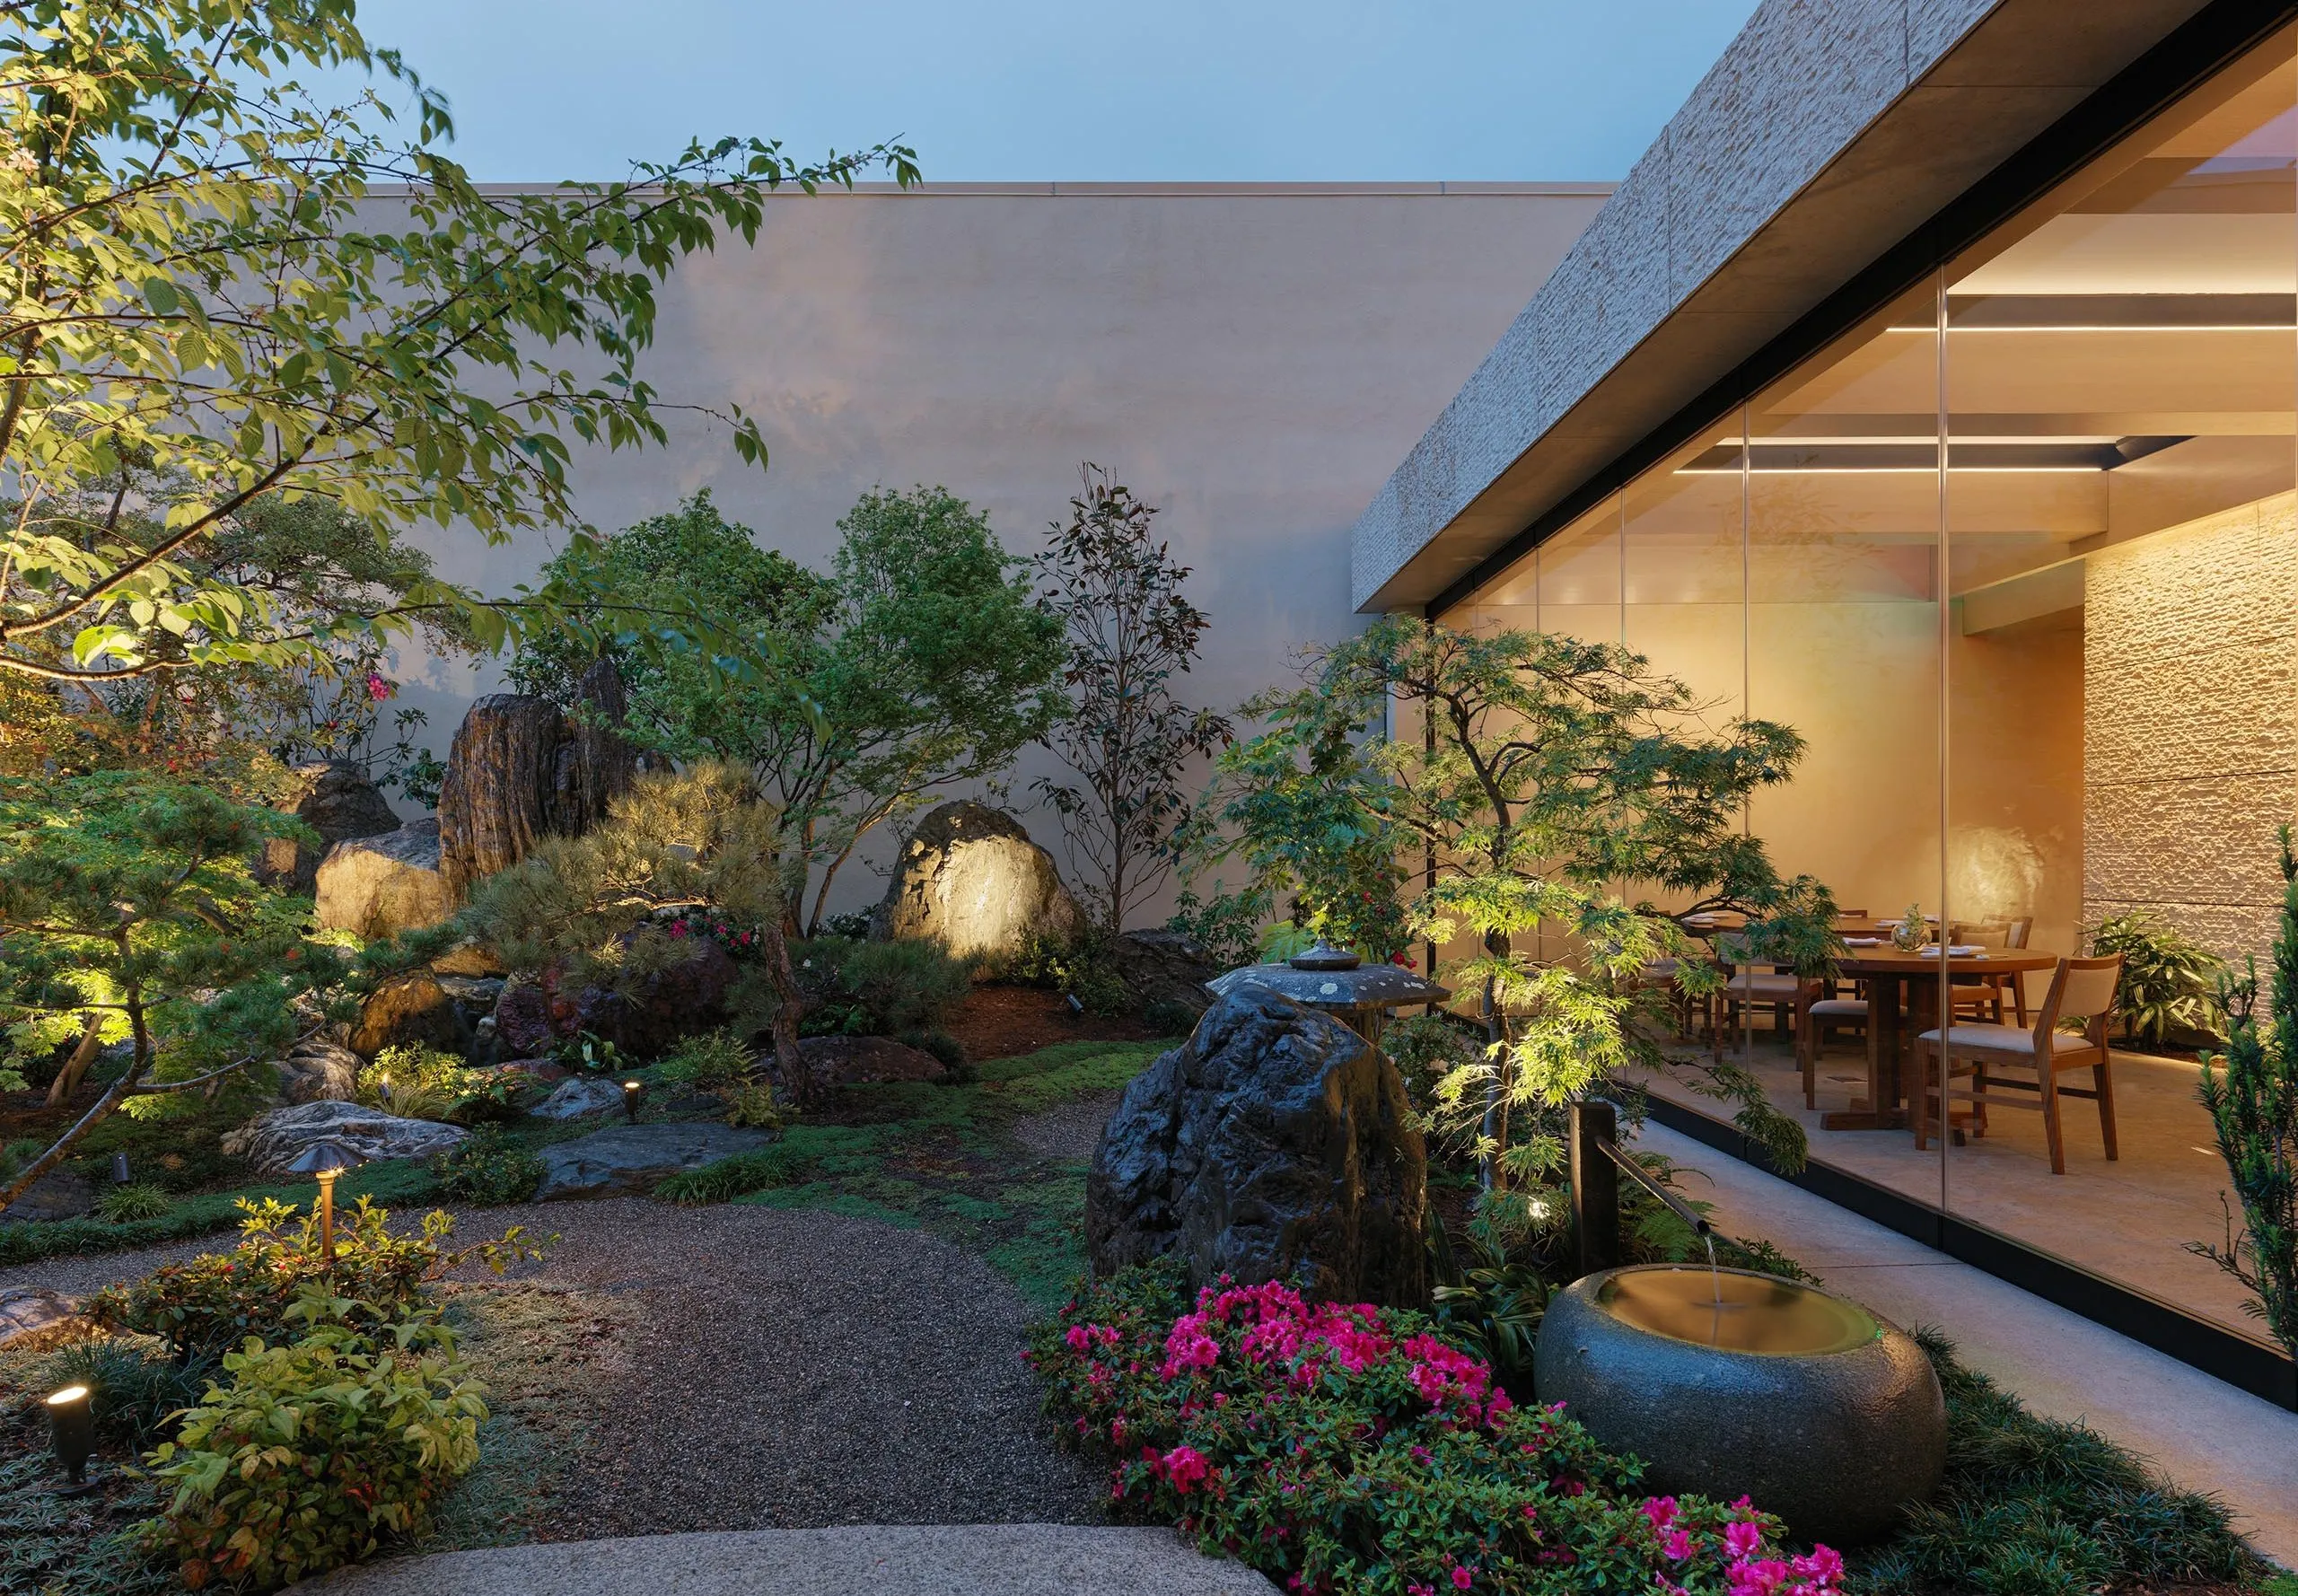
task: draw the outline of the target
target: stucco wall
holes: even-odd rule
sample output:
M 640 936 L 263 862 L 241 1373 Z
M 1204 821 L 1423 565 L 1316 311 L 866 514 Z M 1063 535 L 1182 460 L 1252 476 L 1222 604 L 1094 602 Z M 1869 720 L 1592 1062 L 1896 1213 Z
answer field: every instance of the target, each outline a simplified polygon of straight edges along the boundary
M 759 419 L 772 458 L 764 475 L 737 462 L 723 432 L 675 420 L 670 447 L 637 453 L 577 452 L 572 468 L 582 513 L 608 530 L 659 512 L 706 485 L 726 513 L 803 563 L 823 566 L 836 543 L 835 520 L 872 485 L 941 484 L 985 508 L 1010 548 L 1034 551 L 1093 460 L 1162 509 L 1159 530 L 1194 572 L 1188 592 L 1213 618 L 1201 666 L 1180 686 L 1189 701 L 1225 708 L 1287 675 L 1289 649 L 1352 631 L 1347 529 L 1395 460 L 1505 328 L 1601 203 L 1601 186 L 1072 187 L 1044 184 L 776 198 L 756 246 L 726 245 L 682 267 L 662 294 L 659 338 L 643 370 L 668 399 L 737 403 Z M 551 547 L 542 537 L 492 549 L 468 537 L 436 543 L 444 574 L 497 592 L 530 576 Z M 441 745 L 488 676 L 421 665 L 408 700 L 429 709 Z M 882 890 L 882 881 L 863 870 L 841 880 L 838 908 Z M 1032 814 L 1031 827 L 1059 852 L 1050 816 Z M 1020 797 L 1042 763 L 1025 760 L 1014 785 Z
M 2235 958 L 2267 952 L 2281 892 L 2275 830 L 2298 818 L 2298 536 L 2292 495 L 2281 494 L 2089 557 L 2085 579 L 2084 907 L 2085 919 L 2132 908 L 2150 909 L 2212 948 Z

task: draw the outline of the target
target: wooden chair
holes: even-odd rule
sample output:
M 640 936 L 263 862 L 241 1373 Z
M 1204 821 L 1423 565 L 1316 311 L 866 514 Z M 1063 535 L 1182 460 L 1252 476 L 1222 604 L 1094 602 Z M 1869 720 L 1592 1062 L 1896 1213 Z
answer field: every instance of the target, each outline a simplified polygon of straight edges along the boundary
M 2005 1012 L 2006 978 L 2015 987 L 2015 978 L 1995 974 L 1963 974 L 1952 977 L 1958 1020 L 1967 1017 L 1988 1023 L 2004 1023 Z M 1957 945 L 1975 945 L 1993 949 L 2008 948 L 2010 927 L 2007 922 L 1955 924 L 1950 927 L 1949 942 Z
M 2068 1097 L 2093 1099 L 2099 1107 L 2105 1158 L 2114 1162 L 2118 1156 L 2108 1039 L 2122 960 L 2118 956 L 2059 960 L 2030 1026 L 1957 1022 L 1921 1033 L 1916 1046 L 1920 1084 L 1915 1127 L 1916 1145 L 1923 1150 L 1935 1123 L 1943 1135 L 1954 1100 L 1973 1103 L 1983 1136 L 1985 1115 L 1990 1106 L 2039 1109 L 2043 1114 L 2052 1172 L 2066 1172 L 2060 1100 Z M 2092 1073 L 2089 1089 L 2059 1085 L 2058 1076 L 2079 1069 Z M 2086 1023 L 2081 1034 L 2058 1030 L 2060 1015 L 2082 1016 Z M 1958 1075 L 1970 1078 L 1968 1090 L 1955 1087 Z M 2031 1082 L 2005 1073 L 2032 1071 Z
M 1806 1109 L 1816 1109 L 1816 1073 L 1820 1055 L 1835 1030 L 1854 1030 L 1864 1039 L 1870 1018 L 1870 1002 L 1866 997 L 1838 995 L 1832 984 L 1813 980 L 1805 983 L 1803 998 L 1797 1012 L 1795 1031 L 1796 1048 Z

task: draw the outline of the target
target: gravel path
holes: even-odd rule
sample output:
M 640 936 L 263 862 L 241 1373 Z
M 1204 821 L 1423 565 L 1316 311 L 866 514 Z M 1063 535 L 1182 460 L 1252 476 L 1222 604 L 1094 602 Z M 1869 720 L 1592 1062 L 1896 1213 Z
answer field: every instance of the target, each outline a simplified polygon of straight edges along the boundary
M 1018 1359 L 1027 1306 L 989 1266 L 933 1237 L 868 1220 L 744 1206 L 685 1209 L 634 1198 L 471 1212 L 459 1230 L 467 1241 L 519 1223 L 561 1237 L 546 1263 L 517 1270 L 519 1276 L 639 1298 L 644 1312 L 632 1372 L 601 1394 L 603 1415 L 544 1535 L 551 1539 L 863 1523 L 1096 1522 L 1101 1518 L 1096 1471 L 1054 1449 L 1038 1416 L 1037 1381 Z M 135 1253 L 52 1260 L 0 1272 L 0 1282 L 83 1292 L 223 1241 L 223 1237 Z
M 1106 1124 L 1124 1094 L 1121 1088 L 1080 1097 L 1048 1111 L 1019 1121 L 1012 1127 L 1014 1137 L 1040 1156 L 1056 1160 L 1092 1160 Z

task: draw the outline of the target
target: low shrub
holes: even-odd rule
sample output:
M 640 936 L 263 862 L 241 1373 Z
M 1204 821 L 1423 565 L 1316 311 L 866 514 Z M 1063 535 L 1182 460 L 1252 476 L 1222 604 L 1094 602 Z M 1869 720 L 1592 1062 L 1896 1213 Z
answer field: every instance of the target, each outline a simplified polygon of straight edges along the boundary
M 97 1201 L 94 1211 L 98 1217 L 109 1223 L 118 1223 L 156 1219 L 163 1216 L 174 1206 L 174 1199 L 164 1188 L 152 1182 L 137 1181 L 116 1187 L 107 1191 Z
M 454 1337 L 427 1303 L 360 1303 L 306 1282 L 282 1313 L 296 1338 L 271 1346 L 254 1337 L 222 1359 L 224 1376 L 180 1421 L 178 1440 L 160 1444 L 148 1460 L 152 1474 L 172 1495 L 160 1516 L 138 1527 L 146 1550 L 173 1559 L 183 1584 L 196 1590 L 218 1583 L 270 1589 L 369 1557 L 385 1542 L 421 1533 L 439 1496 L 478 1460 L 478 1426 L 487 1416 L 483 1390 L 457 1355 Z
M 216 1372 L 214 1359 L 197 1355 L 180 1362 L 167 1355 L 163 1346 L 146 1337 L 98 1336 L 71 1344 L 54 1354 L 40 1368 L 40 1385 L 50 1390 L 80 1383 L 90 1389 L 92 1414 L 101 1435 L 140 1448 L 170 1427 L 172 1416 L 199 1401 L 205 1382 Z
M 358 1072 L 354 1095 L 364 1104 L 407 1118 L 442 1120 L 468 1116 L 474 1104 L 482 1109 L 500 1106 L 507 1098 L 511 1083 L 469 1066 L 461 1057 L 418 1045 L 388 1047 Z
M 891 1036 L 934 1028 L 971 987 L 968 963 L 953 958 L 936 942 L 919 940 L 873 942 L 829 936 L 797 944 L 792 950 L 794 962 L 811 1001 L 801 1027 L 809 1035 L 855 1034 Z
M 1197 1013 L 1184 1004 L 1170 999 L 1161 999 L 1150 1001 L 1144 1008 L 1144 1018 L 1146 1024 L 1163 1037 L 1185 1037 L 1193 1033 L 1198 1018 Z
M 722 1029 L 686 1037 L 656 1067 L 662 1080 L 706 1092 L 723 1092 L 745 1081 L 756 1061 L 754 1051 L 728 1030 Z
M 1365 1305 L 1310 1305 L 1284 1285 L 1205 1290 L 1189 1312 L 1177 1269 L 1163 1266 L 1127 1272 L 1093 1286 L 1032 1333 L 1031 1359 L 1047 1381 L 1047 1405 L 1068 1442 L 1108 1458 L 1114 1515 L 1177 1523 L 1208 1550 L 1240 1558 L 1295 1592 L 1432 1596 L 1464 1592 L 1569 1596 L 1601 1591 L 1679 1592 L 1702 1596 L 1836 1596 L 1842 1560 L 1826 1548 L 1793 1558 L 1777 1549 L 1783 1526 L 1749 1504 L 1645 1496 L 1636 1488 L 1641 1465 L 1607 1454 L 1558 1409 L 1515 1408 L 1488 1366 L 1443 1341 L 1425 1317 Z
M 1070 939 L 1032 933 L 1021 951 L 1001 968 L 1000 976 L 1022 984 L 1053 989 L 1074 1000 L 1084 1012 L 1099 1015 L 1120 1014 L 1134 1005 L 1134 995 L 1111 960 L 1105 937 L 1091 933 Z
M 510 1139 L 499 1125 L 479 1125 L 461 1144 L 431 1161 L 443 1197 L 480 1206 L 498 1206 L 527 1202 L 535 1195 L 545 1172 L 541 1159 L 523 1145 Z
M 550 1048 L 550 1058 L 566 1070 L 580 1074 L 620 1073 L 627 1061 L 613 1042 L 587 1031 L 555 1042 Z
M 945 1030 L 932 1028 L 904 1032 L 896 1039 L 926 1053 L 943 1065 L 952 1081 L 961 1083 L 972 1080 L 971 1060 L 963 1045 L 956 1037 Z
M 306 1199 L 313 1188 L 307 1182 L 180 1196 L 167 1213 L 154 1219 L 112 1223 L 93 1217 L 0 1225 L 0 1267 L 57 1257 L 132 1250 L 237 1230 L 246 1218 L 241 1205 L 247 1201 Z M 346 1178 L 338 1188 L 339 1203 L 363 1192 L 386 1203 L 419 1203 L 437 1196 L 436 1182 L 426 1163 L 396 1161 L 369 1164 Z
M 470 1260 L 481 1261 L 499 1273 L 513 1259 L 540 1255 L 516 1227 L 496 1241 L 450 1250 L 452 1216 L 437 1210 L 425 1216 L 418 1233 L 394 1237 L 388 1227 L 388 1213 L 364 1197 L 338 1218 L 333 1270 L 323 1262 L 317 1217 L 275 1200 L 241 1201 L 242 1241 L 230 1253 L 205 1255 L 159 1268 L 133 1285 L 107 1288 L 89 1299 L 85 1311 L 101 1328 L 156 1337 L 180 1358 L 217 1352 L 253 1337 L 270 1344 L 287 1336 L 287 1311 L 306 1284 L 324 1278 L 345 1297 L 383 1317 L 417 1304 L 425 1284 Z

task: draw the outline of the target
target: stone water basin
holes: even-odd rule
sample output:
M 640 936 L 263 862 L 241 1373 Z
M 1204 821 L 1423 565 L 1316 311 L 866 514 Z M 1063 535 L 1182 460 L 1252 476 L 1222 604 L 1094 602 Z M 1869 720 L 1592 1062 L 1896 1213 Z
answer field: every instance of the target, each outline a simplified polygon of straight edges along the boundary
M 1645 1460 L 1646 1489 L 1732 1499 L 1743 1495 L 1785 1520 L 1796 1539 L 1846 1548 L 1881 1539 L 1896 1528 L 1904 1508 L 1934 1494 L 1944 1468 L 1947 1428 L 1943 1399 L 1928 1359 L 1911 1337 L 1844 1298 L 1766 1274 L 1701 1266 L 1636 1266 L 1589 1276 L 1561 1291 L 1548 1306 L 1537 1345 L 1534 1376 L 1540 1402 L 1558 1402 L 1603 1445 Z

